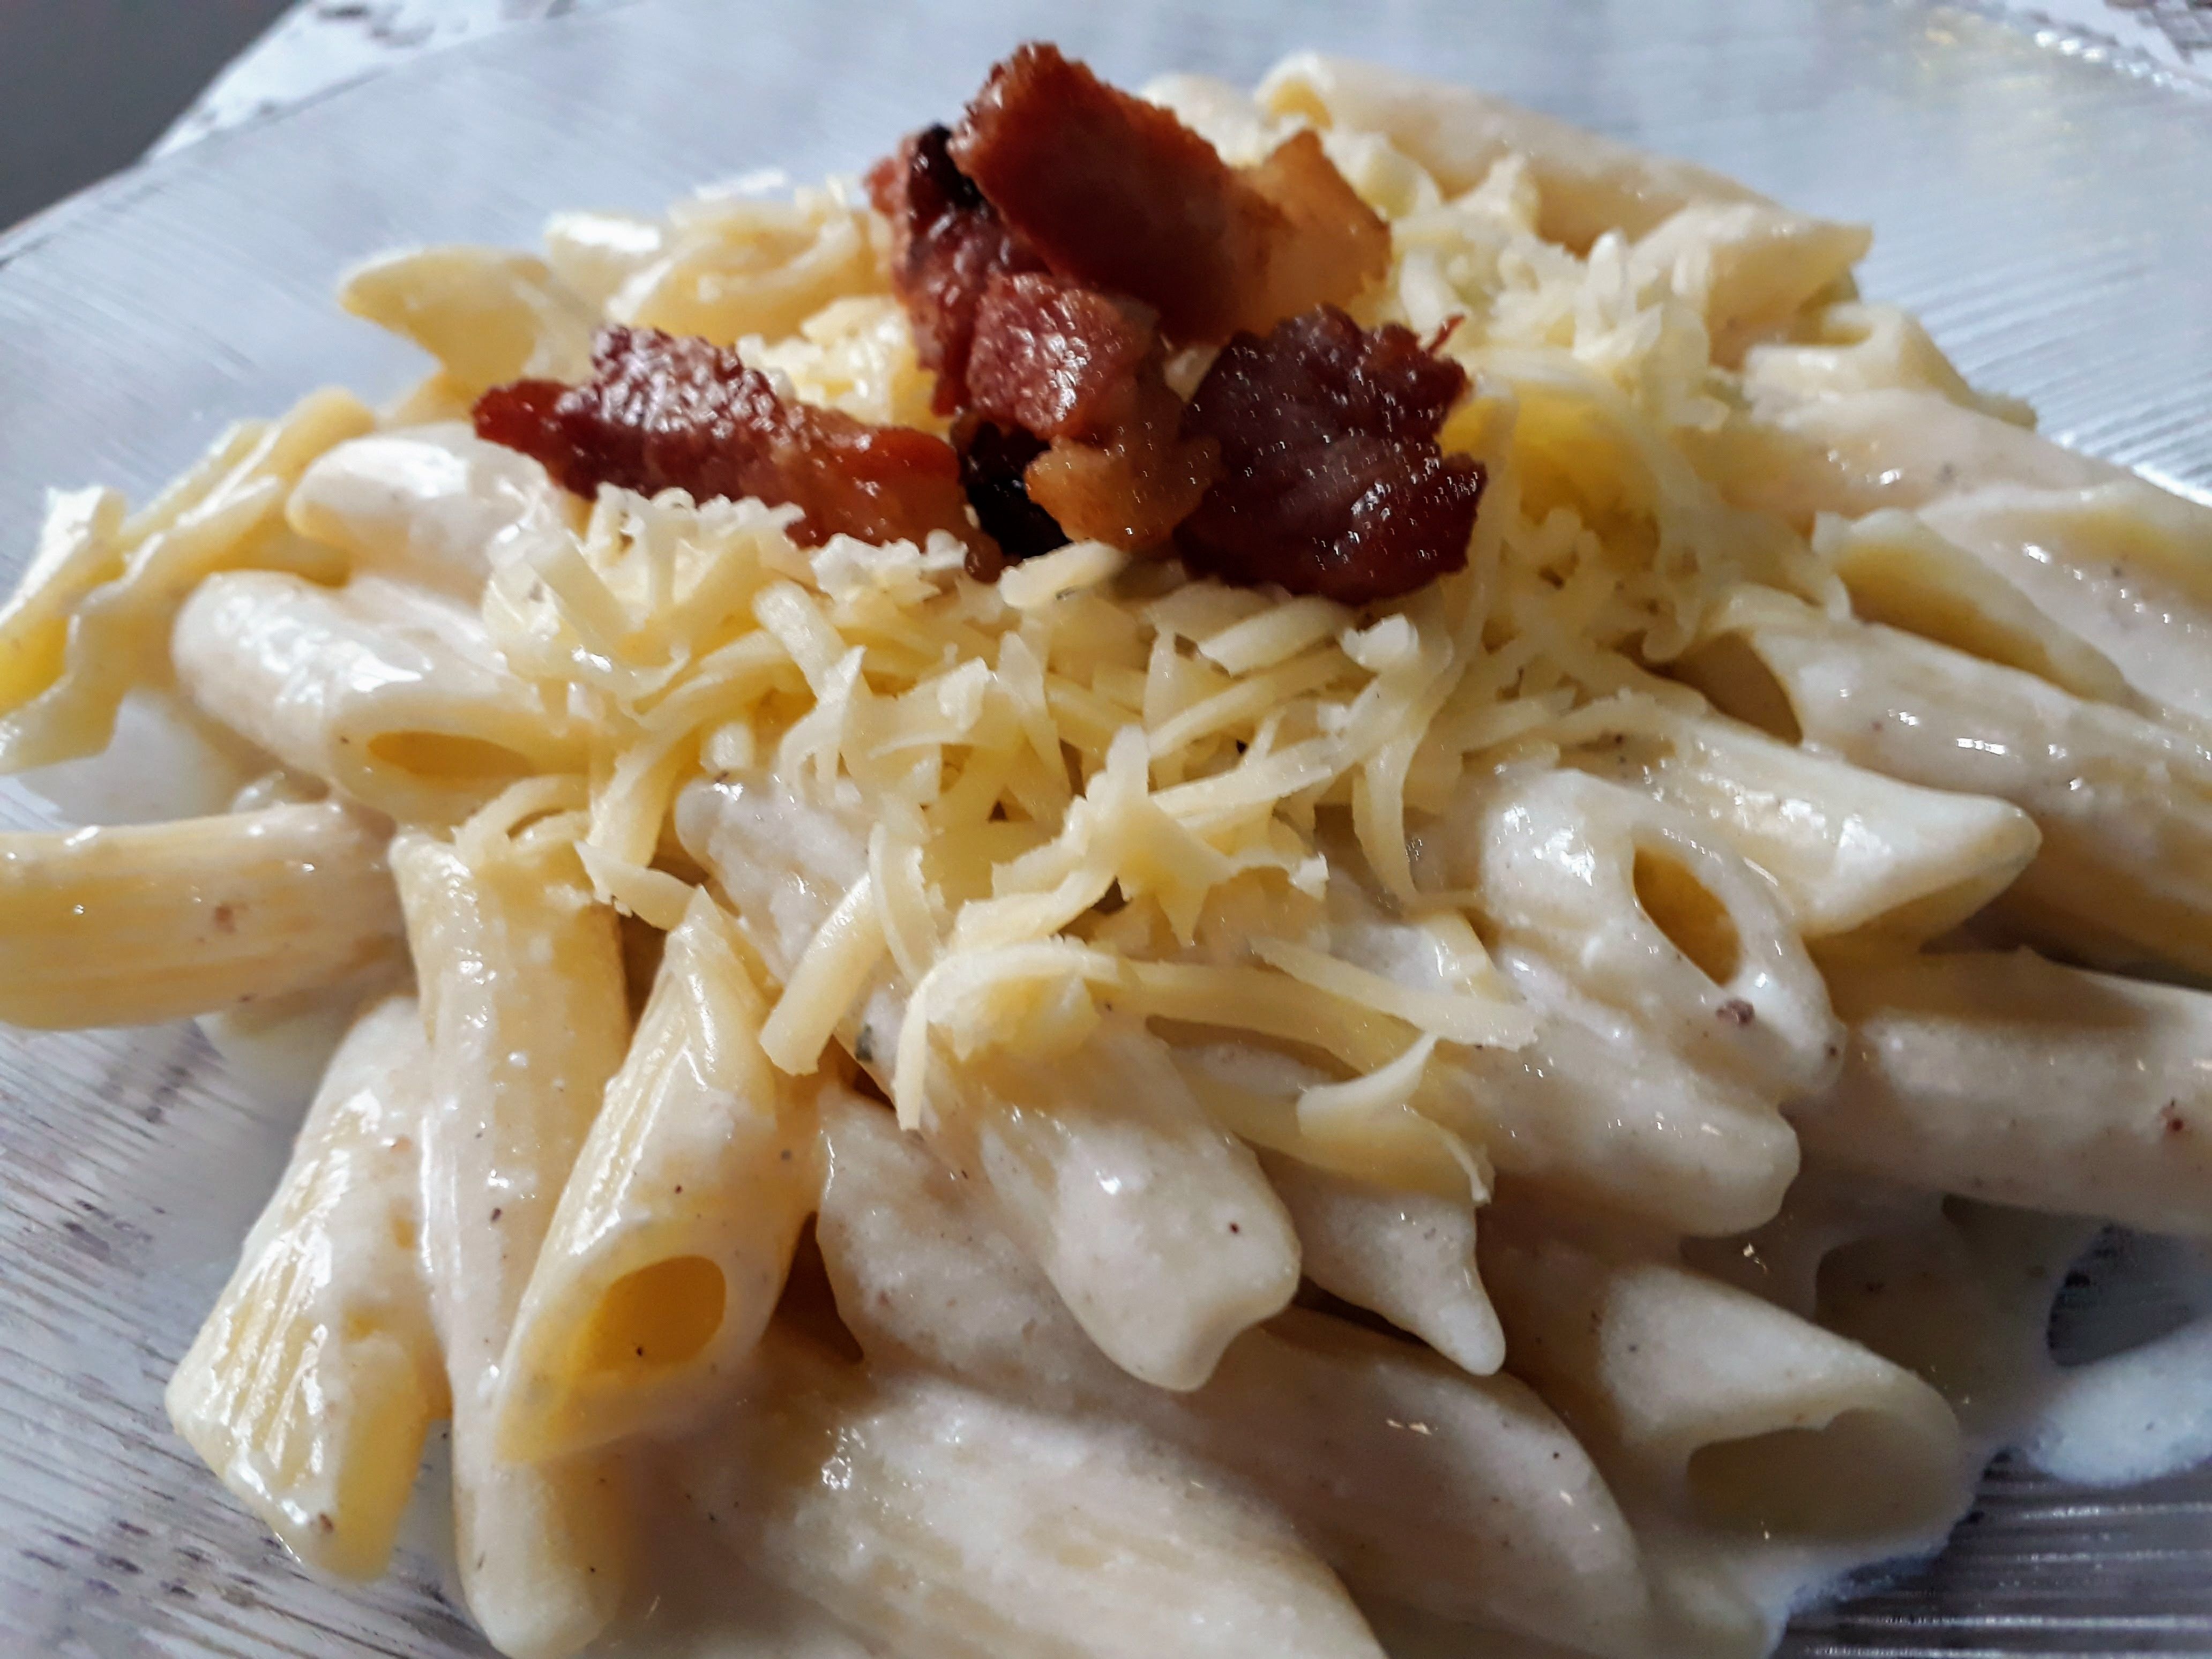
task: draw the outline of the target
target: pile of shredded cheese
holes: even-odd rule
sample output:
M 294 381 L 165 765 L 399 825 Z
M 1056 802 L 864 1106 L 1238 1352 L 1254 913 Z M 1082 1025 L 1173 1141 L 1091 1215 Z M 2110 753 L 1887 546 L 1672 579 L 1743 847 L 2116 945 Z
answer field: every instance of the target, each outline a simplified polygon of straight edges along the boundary
M 1678 439 L 1717 426 L 1741 390 L 1710 332 L 1729 276 L 1728 239 L 1760 233 L 1737 213 L 1575 252 L 1540 238 L 1537 186 L 1516 159 L 1455 198 L 1379 136 L 1326 131 L 1329 155 L 1393 226 L 1393 268 L 1358 318 L 1438 331 L 1471 382 L 1441 441 L 1480 459 L 1492 477 L 1465 571 L 1359 614 L 1324 600 L 1228 587 L 1094 542 L 1067 546 L 982 585 L 964 575 L 957 544 L 796 546 L 786 533 L 797 509 L 604 491 L 580 537 L 549 537 L 494 578 L 486 617 L 511 665 L 597 733 L 580 851 L 603 897 L 663 928 L 679 919 L 693 878 L 668 827 L 674 795 L 690 778 L 762 774 L 868 828 L 867 869 L 790 972 L 764 1036 L 778 1066 L 806 1072 L 887 963 L 909 994 L 890 1086 L 903 1116 L 921 1114 L 929 1045 L 1050 1058 L 1082 1040 L 1101 1001 L 1327 1050 L 1343 1064 L 1353 1099 L 1310 1091 L 1315 1112 L 1407 1099 L 1436 1045 L 1525 1043 L 1532 1030 L 1451 893 L 1424 890 L 1407 830 L 1474 775 L 1640 725 L 1696 695 L 1656 676 L 1732 586 L 1753 580 L 1840 607 L 1840 588 L 1796 531 L 1727 505 L 1697 473 Z M 769 204 L 738 194 L 702 200 L 665 222 L 568 215 L 552 227 L 552 267 L 608 316 L 731 340 L 792 393 L 875 421 L 935 425 L 904 317 L 880 277 L 882 228 L 849 185 Z M 1430 933 L 1440 969 L 1422 986 L 1364 956 L 1328 904 L 1333 872 Z M 1159 91 L 1236 162 L 1255 159 L 1307 118 L 1180 81 Z

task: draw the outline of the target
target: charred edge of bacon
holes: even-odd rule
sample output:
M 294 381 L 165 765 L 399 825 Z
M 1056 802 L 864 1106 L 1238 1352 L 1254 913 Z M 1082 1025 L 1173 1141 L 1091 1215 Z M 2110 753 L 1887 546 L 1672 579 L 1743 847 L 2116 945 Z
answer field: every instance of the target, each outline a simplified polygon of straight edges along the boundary
M 967 561 L 968 574 L 980 580 L 994 580 L 1006 562 L 1023 561 L 1065 545 L 1070 538 L 1052 515 L 1031 499 L 1024 482 L 1027 467 L 1047 449 L 1045 442 L 1024 428 L 1000 426 L 971 412 L 955 426 L 954 436 L 965 494 L 986 534 L 996 544 L 999 558 L 972 549 Z
M 1436 437 L 1467 381 L 1461 366 L 1432 355 L 1408 329 L 1387 324 L 1370 333 L 1334 307 L 1322 307 L 1279 325 L 1265 337 L 1240 333 L 1219 354 L 1184 412 L 1184 433 L 1212 437 L 1220 446 L 1222 475 L 1177 532 L 1177 544 L 1190 568 L 1245 586 L 1266 582 L 1357 605 L 1400 596 L 1464 566 L 1486 475 L 1471 457 L 1443 455 Z

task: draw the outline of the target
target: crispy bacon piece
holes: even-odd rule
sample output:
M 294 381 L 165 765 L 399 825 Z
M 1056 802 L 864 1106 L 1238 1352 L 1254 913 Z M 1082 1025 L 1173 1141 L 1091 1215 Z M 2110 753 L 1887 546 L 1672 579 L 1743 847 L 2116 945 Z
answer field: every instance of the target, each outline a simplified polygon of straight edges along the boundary
M 994 273 L 1042 270 L 1043 262 L 1011 231 L 947 152 L 950 129 L 939 125 L 908 137 L 896 153 L 872 168 L 867 180 L 872 203 L 889 222 L 891 232 L 890 281 L 912 322 L 919 362 L 939 376 L 933 399 L 938 412 L 949 415 L 965 404 L 967 368 L 976 307 Z
M 700 499 L 756 497 L 772 504 L 796 503 L 805 514 L 791 532 L 801 544 L 817 544 L 840 532 L 873 543 L 922 538 L 945 529 L 975 548 L 981 538 L 967 515 L 957 457 L 946 441 L 914 428 L 871 426 L 840 411 L 781 400 L 766 377 L 705 340 L 611 326 L 595 341 L 593 380 L 580 386 L 528 379 L 485 392 L 472 411 L 477 435 L 538 458 L 564 488 L 587 495 L 606 483 L 651 494 L 674 486 Z
M 1167 336 L 1179 341 L 1221 340 L 1239 329 L 1260 330 L 1321 302 L 1344 302 L 1388 268 L 1389 231 L 1335 171 L 1310 133 L 1289 140 L 1260 167 L 1241 174 L 1168 112 L 1112 88 L 1048 45 L 1029 44 L 997 65 L 950 141 L 949 155 L 1006 223 L 1055 271 L 1099 289 L 1133 296 L 1158 311 Z
M 1130 548 L 1164 542 L 1203 494 L 1217 471 L 1212 441 L 1182 434 L 1182 404 L 1164 382 L 1163 348 L 1146 308 L 1051 275 L 994 276 L 979 307 L 969 375 L 975 413 L 998 427 L 1023 430 L 1051 444 L 1026 470 L 1026 496 L 1070 537 L 1103 539 Z
M 1177 543 L 1188 565 L 1242 586 L 1268 582 L 1354 605 L 1396 596 L 1464 566 L 1486 474 L 1471 457 L 1443 455 L 1435 437 L 1467 380 L 1459 365 L 1430 354 L 1409 330 L 1390 324 L 1368 333 L 1333 307 L 1322 307 L 1279 325 L 1264 338 L 1240 333 L 1221 351 L 1188 406 L 1183 429 L 1219 443 L 1224 474 L 1178 532 Z
M 1045 274 L 995 275 L 991 278 L 977 309 L 968 375 L 971 406 L 987 419 L 1002 426 L 1023 428 L 1045 440 L 1097 438 L 1128 416 L 1138 373 L 1158 349 L 1152 317 L 1133 302 L 1117 301 L 1091 289 Z

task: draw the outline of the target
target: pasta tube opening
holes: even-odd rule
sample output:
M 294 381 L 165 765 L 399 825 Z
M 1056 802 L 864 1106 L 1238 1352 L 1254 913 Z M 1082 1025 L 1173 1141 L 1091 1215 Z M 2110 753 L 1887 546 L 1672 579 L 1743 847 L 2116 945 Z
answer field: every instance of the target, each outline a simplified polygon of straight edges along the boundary
M 1780 678 L 1765 662 L 1753 644 L 1739 635 L 1722 635 L 1693 648 L 1671 665 L 1674 674 L 1702 691 L 1719 710 L 1793 746 L 1802 742 L 1804 735 L 1790 693 Z
M 1659 851 L 1639 847 L 1634 854 L 1632 880 L 1635 898 L 1647 917 L 1710 981 L 1724 985 L 1735 978 L 1742 962 L 1741 939 L 1724 902 L 1712 893 L 1680 860 Z
M 1786 1427 L 1699 1446 L 1689 1455 L 1686 1474 L 1692 1513 L 1700 1522 L 1735 1531 L 1832 1537 L 1866 1536 L 1912 1529 L 1950 1503 L 1958 1481 L 1951 1467 L 1926 1461 L 1923 1430 L 1881 1410 L 1852 1407 L 1821 1424 Z
M 580 1368 L 601 1375 L 642 1373 L 688 1362 L 701 1352 L 721 1328 L 727 1301 L 726 1285 L 721 1268 L 702 1255 L 671 1256 L 626 1273 L 610 1285 L 579 1340 Z
M 530 775 L 536 769 L 530 757 L 514 749 L 488 738 L 468 734 L 420 729 L 380 732 L 370 738 L 366 750 L 372 762 L 425 783 L 470 783 L 483 780 L 511 780 Z

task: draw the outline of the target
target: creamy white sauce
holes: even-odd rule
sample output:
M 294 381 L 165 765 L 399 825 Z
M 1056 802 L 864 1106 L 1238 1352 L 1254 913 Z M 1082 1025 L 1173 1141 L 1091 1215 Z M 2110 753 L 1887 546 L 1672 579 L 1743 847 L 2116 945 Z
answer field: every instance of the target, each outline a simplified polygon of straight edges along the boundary
M 1960 1401 L 1975 1468 L 2009 1447 L 2062 1480 L 2100 1486 L 2153 1480 L 2212 1457 L 2212 1247 L 2172 1244 L 2134 1249 L 2125 1265 L 2160 1279 L 2161 1304 L 2187 1317 L 2145 1343 L 2072 1367 L 2048 1361 L 2027 1368 L 2002 1400 Z M 678 1493 L 659 1486 L 641 1492 L 638 1587 L 623 1620 L 591 1652 L 632 1659 L 895 1659 L 854 1638 L 811 1603 L 753 1577 Z M 1936 1534 L 1832 1544 L 1724 1536 L 1659 1516 L 1637 1515 L 1638 1529 L 1667 1594 L 1696 1595 L 1700 1583 L 1748 1602 L 1775 1637 L 1791 1614 L 1935 1554 L 1945 1540 Z M 76 815 L 121 823 L 222 808 L 251 772 L 237 757 L 216 752 L 163 698 L 141 697 L 127 710 L 117 747 L 105 757 L 33 776 Z M 352 983 L 200 1022 L 210 1042 L 250 1091 L 275 1105 L 307 1099 L 368 986 Z M 1565 1650 L 1531 1639 L 1377 1605 L 1369 1612 L 1395 1659 L 1463 1659 L 1471 1651 L 1516 1659 L 1551 1659 Z M 442 1425 L 433 1437 L 401 1547 L 435 1568 L 448 1599 L 462 1604 L 453 1562 L 449 1449 Z M 1816 1266 L 1822 1228 L 1752 1246 L 1746 1270 L 1725 1275 L 1757 1290 L 1759 1277 L 1772 1277 L 1777 1300 L 1799 1301 Z M 1250 1088 L 1294 1089 L 1309 1073 L 1279 1054 L 1226 1044 L 1194 1057 Z M 2048 1300 L 2021 1297 L 2011 1310 L 2040 1340 Z M 1407 973 L 1405 939 L 1377 939 L 1376 963 Z M 1990 1342 L 2020 1340 L 2025 1326 L 1984 1334 Z M 1895 1206 L 1902 1226 L 1919 1222 L 1916 1204 Z M 1421 958 L 1416 980 L 1435 970 Z

